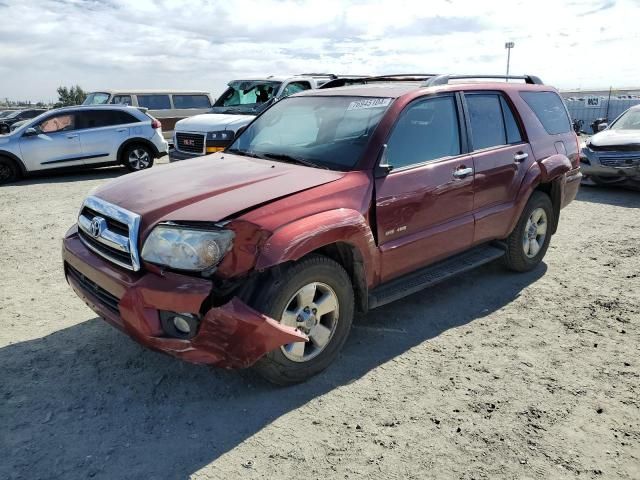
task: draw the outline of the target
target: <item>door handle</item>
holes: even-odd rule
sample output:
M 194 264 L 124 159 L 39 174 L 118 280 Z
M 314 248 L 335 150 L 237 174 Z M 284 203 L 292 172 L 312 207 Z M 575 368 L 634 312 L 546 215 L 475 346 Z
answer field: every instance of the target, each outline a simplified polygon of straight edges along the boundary
M 473 174 L 473 168 L 469 167 L 461 167 L 455 170 L 454 169 L 453 176 L 456 178 L 463 178 L 469 175 Z
M 517 152 L 513 157 L 515 162 L 519 163 L 523 161 L 528 158 L 528 153 L 524 152 Z
M 68 140 L 69 139 L 73 139 L 78 137 L 78 135 L 76 134 L 71 134 L 67 135 Z
M 116 132 L 125 132 L 129 129 L 125 128 L 121 128 L 116 130 L 118 131 Z

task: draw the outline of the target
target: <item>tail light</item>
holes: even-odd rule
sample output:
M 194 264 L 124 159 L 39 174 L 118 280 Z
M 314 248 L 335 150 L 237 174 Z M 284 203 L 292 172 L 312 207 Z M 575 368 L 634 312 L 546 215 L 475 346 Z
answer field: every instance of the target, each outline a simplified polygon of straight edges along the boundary
M 157 119 L 153 118 L 151 124 L 152 128 L 155 129 L 159 129 L 162 127 L 161 123 Z

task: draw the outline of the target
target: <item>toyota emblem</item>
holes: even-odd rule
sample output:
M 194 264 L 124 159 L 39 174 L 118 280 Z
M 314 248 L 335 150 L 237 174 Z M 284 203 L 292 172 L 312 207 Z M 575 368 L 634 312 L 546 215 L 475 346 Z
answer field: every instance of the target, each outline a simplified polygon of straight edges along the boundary
M 96 238 L 100 236 L 106 226 L 106 222 L 104 218 L 97 216 L 92 219 L 92 220 L 90 224 L 90 229 L 92 236 Z

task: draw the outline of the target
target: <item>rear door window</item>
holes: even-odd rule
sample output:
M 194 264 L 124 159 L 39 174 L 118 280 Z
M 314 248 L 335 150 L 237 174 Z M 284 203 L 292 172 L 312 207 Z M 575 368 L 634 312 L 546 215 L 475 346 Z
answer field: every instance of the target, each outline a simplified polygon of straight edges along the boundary
M 138 95 L 138 105 L 141 107 L 147 108 L 151 110 L 167 110 L 171 109 L 171 104 L 170 100 L 169 95 L 152 94 L 153 95 Z
M 507 144 L 505 127 L 499 95 L 495 94 L 466 94 L 465 96 L 469 115 L 472 137 L 472 142 L 473 150 L 478 150 Z
M 521 133 L 513 112 L 511 108 L 503 96 L 500 96 L 500 101 L 501 103 L 506 132 L 507 138 L 507 142 L 510 144 L 518 143 L 522 142 L 522 135 Z
M 173 100 L 174 108 L 179 109 L 193 109 L 210 108 L 211 106 L 209 98 L 205 95 L 177 95 L 173 94 Z
M 519 94 L 533 111 L 542 124 L 547 133 L 552 135 L 566 133 L 571 130 L 571 125 L 568 114 L 564 104 L 558 94 L 554 92 L 542 92 L 524 91 Z
M 97 128 L 124 124 L 139 122 L 134 116 L 128 113 L 115 110 L 92 110 L 88 111 L 82 111 L 77 113 L 77 129 L 84 129 Z
M 395 168 L 399 168 L 431 161 L 437 159 L 459 155 L 461 151 L 458 116 L 454 96 L 442 96 L 419 101 L 412 104 L 402 112 L 387 143 L 387 162 Z

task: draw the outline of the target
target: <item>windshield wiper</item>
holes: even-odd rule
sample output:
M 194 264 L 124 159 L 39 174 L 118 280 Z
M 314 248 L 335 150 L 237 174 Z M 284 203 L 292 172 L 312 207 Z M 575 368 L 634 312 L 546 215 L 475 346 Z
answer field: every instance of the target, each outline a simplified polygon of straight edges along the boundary
M 306 159 L 286 154 L 278 153 L 264 153 L 263 157 L 279 161 L 290 163 L 300 164 L 306 166 L 314 168 L 318 168 L 329 169 L 326 166 L 312 162 Z

